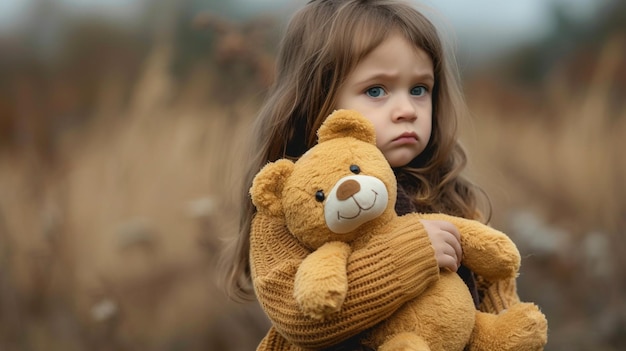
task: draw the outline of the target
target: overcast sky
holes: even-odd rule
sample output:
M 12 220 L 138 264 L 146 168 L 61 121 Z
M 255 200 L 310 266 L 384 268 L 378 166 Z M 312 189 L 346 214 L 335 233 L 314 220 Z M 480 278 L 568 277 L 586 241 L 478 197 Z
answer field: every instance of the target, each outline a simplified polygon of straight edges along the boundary
M 574 18 L 582 20 L 592 17 L 597 8 L 602 4 L 604 0 L 518 0 L 514 1 L 492 0 L 422 0 L 421 2 L 435 9 L 447 23 L 447 26 L 457 40 L 458 46 L 471 56 L 479 56 L 489 52 L 503 50 L 524 41 L 535 39 L 547 34 L 554 25 L 550 10 L 555 3 L 562 3 Z M 133 16 L 139 7 L 140 0 L 55 0 L 68 5 L 68 9 L 78 12 L 89 12 L 115 16 Z M 233 7 L 245 10 L 250 13 L 267 12 L 286 18 L 296 9 L 308 0 L 228 0 L 233 3 L 242 5 Z M 9 29 L 21 20 L 26 13 L 29 6 L 35 0 L 0 0 L 0 31 Z

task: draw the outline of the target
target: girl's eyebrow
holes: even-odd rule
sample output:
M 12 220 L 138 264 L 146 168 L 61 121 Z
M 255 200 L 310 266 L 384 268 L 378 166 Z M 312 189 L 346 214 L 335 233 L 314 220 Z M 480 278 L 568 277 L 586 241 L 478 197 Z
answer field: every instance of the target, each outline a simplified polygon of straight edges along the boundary
M 374 74 L 365 77 L 357 81 L 356 84 L 360 85 L 374 82 L 383 80 L 381 81 L 396 79 L 399 74 L 395 72 L 391 71 L 385 72 L 378 72 Z M 424 82 L 430 84 L 434 84 L 434 75 L 430 72 L 423 73 L 418 73 L 412 76 L 411 78 L 421 82 Z

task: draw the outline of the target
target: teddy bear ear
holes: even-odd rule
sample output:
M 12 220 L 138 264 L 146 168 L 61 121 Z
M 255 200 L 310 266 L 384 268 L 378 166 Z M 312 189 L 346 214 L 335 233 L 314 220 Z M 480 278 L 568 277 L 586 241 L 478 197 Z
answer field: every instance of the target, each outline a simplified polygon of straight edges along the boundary
M 285 159 L 280 159 L 263 167 L 257 174 L 253 180 L 252 185 L 249 192 L 253 203 L 259 212 L 265 212 L 277 216 L 282 216 L 282 192 L 285 181 L 293 171 L 294 165 L 292 161 Z
M 375 132 L 373 124 L 358 112 L 353 110 L 336 110 L 330 115 L 329 115 L 319 129 L 318 132 L 318 143 L 341 137 L 353 137 L 359 140 L 373 144 L 376 144 Z

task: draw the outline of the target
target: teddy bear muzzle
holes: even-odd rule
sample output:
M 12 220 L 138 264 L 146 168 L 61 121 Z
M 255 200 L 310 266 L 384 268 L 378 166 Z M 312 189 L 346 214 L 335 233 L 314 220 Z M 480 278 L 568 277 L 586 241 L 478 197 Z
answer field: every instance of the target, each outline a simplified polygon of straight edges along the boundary
M 335 184 L 328 196 L 325 203 L 324 208 L 325 221 L 329 229 L 335 233 L 340 234 L 344 234 L 353 231 L 363 224 L 380 216 L 386 210 L 388 199 L 388 192 L 384 183 L 379 179 L 375 177 L 366 175 L 351 175 L 342 178 Z

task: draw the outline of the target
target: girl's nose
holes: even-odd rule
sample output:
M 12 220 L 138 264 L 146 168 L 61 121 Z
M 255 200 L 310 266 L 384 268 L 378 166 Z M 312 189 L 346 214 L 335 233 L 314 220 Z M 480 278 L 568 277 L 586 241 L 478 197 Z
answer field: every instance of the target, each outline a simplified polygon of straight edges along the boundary
M 417 110 L 414 104 L 411 100 L 411 96 L 407 96 L 401 95 L 396 96 L 395 98 L 393 109 L 392 118 L 394 122 L 399 121 L 414 121 L 417 117 Z

